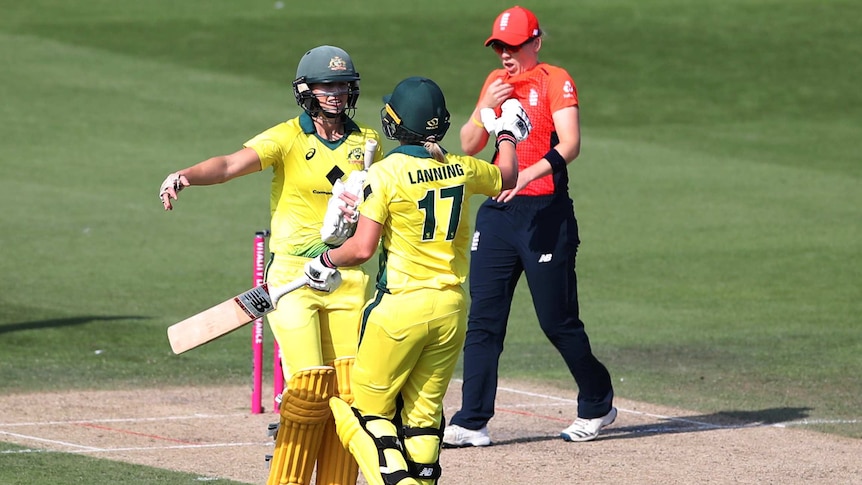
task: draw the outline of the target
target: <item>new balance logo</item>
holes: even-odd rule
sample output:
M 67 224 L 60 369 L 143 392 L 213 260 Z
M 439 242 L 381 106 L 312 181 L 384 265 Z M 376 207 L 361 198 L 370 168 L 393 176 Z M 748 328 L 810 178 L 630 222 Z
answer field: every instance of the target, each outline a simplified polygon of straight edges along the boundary
M 235 301 L 244 311 L 249 316 L 255 318 L 259 318 L 269 312 L 274 306 L 267 290 L 267 285 L 265 284 L 252 289 L 236 297 Z
M 476 231 L 473 236 L 471 247 L 471 252 L 475 252 L 478 248 L 480 233 Z
M 419 471 L 418 476 L 424 478 L 428 477 L 432 477 L 434 472 L 433 468 L 429 467 L 424 467 Z
M 538 260 L 539 263 L 547 263 L 551 261 L 553 256 L 552 252 L 547 254 L 541 254 Z

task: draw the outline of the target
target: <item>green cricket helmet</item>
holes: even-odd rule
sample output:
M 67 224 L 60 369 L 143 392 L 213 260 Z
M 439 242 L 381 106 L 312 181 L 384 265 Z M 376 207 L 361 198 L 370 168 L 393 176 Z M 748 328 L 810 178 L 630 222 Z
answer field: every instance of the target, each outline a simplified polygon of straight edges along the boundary
M 422 77 L 411 77 L 401 81 L 390 95 L 384 96 L 383 100 L 385 105 L 381 111 L 381 118 L 383 130 L 387 138 L 413 144 L 429 141 L 438 143 L 442 140 L 450 125 L 450 115 L 446 108 L 444 96 L 441 89 L 433 80 Z
M 296 78 L 293 83 L 294 94 L 298 105 L 304 109 L 311 117 L 321 114 L 332 117 L 341 115 L 327 113 L 323 111 L 317 99 L 312 92 L 308 84 L 323 83 L 336 83 L 347 82 L 349 87 L 348 98 L 344 112 L 352 118 L 360 92 L 359 85 L 360 75 L 355 69 L 352 60 L 347 52 L 340 48 L 328 45 L 322 45 L 307 51 L 300 60 L 297 69 Z

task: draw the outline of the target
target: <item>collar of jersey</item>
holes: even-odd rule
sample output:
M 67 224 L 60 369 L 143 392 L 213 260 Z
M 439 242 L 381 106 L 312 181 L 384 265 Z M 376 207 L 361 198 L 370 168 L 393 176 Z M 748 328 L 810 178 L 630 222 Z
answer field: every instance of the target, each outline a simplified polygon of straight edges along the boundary
M 399 153 L 418 158 L 433 158 L 432 156 L 424 147 L 416 145 L 401 145 L 391 150 L 387 155 Z M 445 149 L 443 153 L 446 153 Z
M 303 112 L 299 118 L 300 125 L 304 133 L 309 134 L 315 134 L 316 132 L 312 118 L 307 113 Z M 357 132 L 361 130 L 356 123 L 351 119 L 345 116 L 344 119 L 345 138 L 352 132 Z

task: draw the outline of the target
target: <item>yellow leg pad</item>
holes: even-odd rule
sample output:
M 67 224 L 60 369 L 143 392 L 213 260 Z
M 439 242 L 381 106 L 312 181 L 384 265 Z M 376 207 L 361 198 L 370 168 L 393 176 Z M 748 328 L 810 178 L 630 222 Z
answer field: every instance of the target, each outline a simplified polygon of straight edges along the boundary
M 347 448 L 357 461 L 365 479 L 369 485 L 386 485 L 383 479 L 383 473 L 401 478 L 396 485 L 419 485 L 419 482 L 408 476 L 406 462 L 402 450 L 387 447 L 383 449 L 383 463 L 382 465 L 376 438 L 381 438 L 392 441 L 397 440 L 395 427 L 390 420 L 382 419 L 375 419 L 367 421 L 364 428 L 348 403 L 338 398 L 334 398 L 329 401 L 335 419 L 336 429 L 343 445 Z
M 438 459 L 439 461 L 440 440 L 439 436 L 431 434 L 424 434 L 426 435 L 409 436 L 404 439 L 404 444 L 407 455 L 411 461 L 420 465 L 420 470 L 418 470 L 418 482 L 422 485 L 433 485 L 437 484 L 437 478 L 421 478 L 424 477 L 432 477 L 439 468 Z
M 327 400 L 332 396 L 334 369 L 328 366 L 301 369 L 292 376 L 283 394 L 280 409 L 280 421 L 267 485 L 309 485 L 325 425 L 331 416 Z
M 352 455 L 344 448 L 337 434 L 334 420 L 328 420 L 324 432 L 317 460 L 317 466 L 316 485 L 355 485 L 357 480 L 359 467 Z M 350 383 L 350 371 L 355 360 L 352 356 L 336 359 L 332 364 L 335 369 L 336 379 L 337 396 L 348 404 L 352 404 L 353 400 Z
M 348 404 L 352 404 L 354 399 L 352 392 L 351 381 L 351 373 L 355 361 L 355 357 L 344 357 L 335 360 L 332 364 L 335 370 L 336 377 L 337 395 L 339 397 Z

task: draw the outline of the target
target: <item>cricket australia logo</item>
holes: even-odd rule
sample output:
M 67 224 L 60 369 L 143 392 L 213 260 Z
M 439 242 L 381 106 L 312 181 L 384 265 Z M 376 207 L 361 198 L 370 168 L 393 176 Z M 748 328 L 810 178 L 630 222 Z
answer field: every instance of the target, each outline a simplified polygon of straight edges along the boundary
M 347 66 L 345 61 L 339 56 L 336 56 L 330 59 L 329 65 L 329 69 L 335 71 L 342 71 L 347 70 Z
M 355 147 L 350 150 L 348 156 L 348 162 L 352 164 L 356 164 L 363 165 L 364 161 L 363 157 L 364 157 L 363 151 L 361 147 Z
M 273 309 L 274 305 L 268 291 L 268 284 L 263 284 L 237 296 L 233 299 L 248 316 L 256 319 L 262 317 Z

